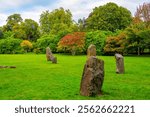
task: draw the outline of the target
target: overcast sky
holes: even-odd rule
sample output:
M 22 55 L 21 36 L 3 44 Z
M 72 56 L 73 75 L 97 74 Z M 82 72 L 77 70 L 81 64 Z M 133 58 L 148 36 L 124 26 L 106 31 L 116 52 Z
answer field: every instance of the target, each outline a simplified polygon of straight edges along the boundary
M 149 2 L 150 0 L 0 0 L 0 26 L 6 24 L 6 20 L 8 16 L 13 14 L 15 13 L 19 13 L 23 19 L 30 18 L 38 22 L 40 17 L 41 12 L 47 10 L 51 11 L 57 8 L 63 7 L 65 9 L 70 9 L 71 13 L 72 11 L 73 19 L 77 21 L 77 19 L 85 17 L 88 17 L 89 14 L 92 10 L 94 8 L 97 6 L 103 5 L 109 2 L 114 2 L 121 6 L 125 7 L 131 11 L 131 12 L 133 16 L 135 12 L 137 7 L 145 2 Z

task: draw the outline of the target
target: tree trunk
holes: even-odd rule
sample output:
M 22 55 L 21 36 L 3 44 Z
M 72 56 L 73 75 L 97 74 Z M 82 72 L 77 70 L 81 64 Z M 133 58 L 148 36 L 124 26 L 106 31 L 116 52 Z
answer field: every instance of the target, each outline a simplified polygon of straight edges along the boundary
M 140 54 L 140 47 L 138 47 L 138 57 Z
M 76 52 L 77 51 L 73 50 L 71 52 L 74 57 L 76 54 Z

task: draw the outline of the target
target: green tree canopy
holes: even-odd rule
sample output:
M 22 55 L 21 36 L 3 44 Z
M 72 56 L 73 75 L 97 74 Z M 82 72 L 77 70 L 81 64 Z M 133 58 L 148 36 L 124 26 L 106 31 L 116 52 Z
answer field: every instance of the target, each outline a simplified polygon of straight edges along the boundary
M 15 24 L 13 28 L 14 36 L 16 38 L 24 39 L 32 41 L 34 41 L 39 38 L 39 28 L 38 23 L 31 19 L 25 19 L 25 21 L 20 24 Z
M 150 40 L 149 42 L 150 38 L 150 28 L 147 28 L 146 24 L 145 22 L 141 22 L 137 24 L 133 24 L 126 29 L 126 31 L 128 42 L 128 50 L 137 52 L 139 56 L 144 50 L 145 49 L 150 49 Z
M 70 11 L 71 10 L 65 10 L 62 8 L 58 8 L 60 9 L 56 9 L 51 12 L 47 11 L 43 12 L 40 17 L 40 24 L 41 30 L 43 34 L 47 34 L 51 33 L 52 34 L 56 34 L 62 32 L 71 32 L 71 28 L 72 30 L 74 26 L 73 24 L 72 15 Z
M 33 41 L 37 39 L 38 37 L 39 39 L 39 26 L 37 22 L 31 19 L 25 19 L 25 20 L 22 24 L 22 26 L 24 29 L 26 33 L 27 37 L 27 39 Z
M 89 16 L 86 20 L 86 25 L 87 29 L 92 30 L 105 30 L 114 31 L 119 29 L 123 29 L 127 27 L 131 22 L 132 19 L 131 12 L 125 8 L 117 5 L 118 4 L 112 3 L 110 2 L 105 5 L 97 7 L 93 9 L 93 13 L 92 11 Z
M 9 16 L 8 15 L 7 21 L 6 19 L 7 23 L 4 27 L 4 31 L 12 31 L 14 25 L 15 26 L 17 24 L 19 24 L 24 20 L 22 19 L 20 14 L 14 14 Z

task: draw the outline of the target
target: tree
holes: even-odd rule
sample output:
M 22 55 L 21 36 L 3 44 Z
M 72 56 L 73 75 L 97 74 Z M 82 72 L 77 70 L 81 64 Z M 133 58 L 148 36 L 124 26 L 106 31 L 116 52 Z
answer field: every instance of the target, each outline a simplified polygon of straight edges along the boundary
M 149 35 L 150 31 L 150 3 L 143 3 L 145 4 L 141 5 L 138 7 L 134 17 L 133 20 L 132 24 L 126 29 L 127 36 L 128 42 L 128 50 L 132 51 L 132 52 L 136 51 L 138 54 L 139 56 L 143 51 L 144 53 L 144 49 L 150 49 L 150 33 Z
M 132 51 L 131 50 L 133 51 L 131 52 L 135 51 L 139 56 L 144 50 L 146 48 L 145 43 L 148 43 L 146 42 L 150 40 L 147 38 L 149 37 L 148 33 L 150 31 L 148 31 L 149 29 L 147 28 L 145 23 L 143 22 L 141 22 L 137 24 L 132 24 L 131 26 L 126 29 L 126 31 L 128 42 L 128 50 Z M 148 36 L 148 37 L 143 36 L 146 35 Z
M 83 52 L 84 48 L 85 40 L 85 33 L 83 32 L 75 32 L 71 34 L 68 34 L 61 39 L 58 44 L 58 51 L 71 52 L 72 54 L 73 55 L 74 55 L 78 52 Z
M 103 50 L 107 36 L 113 35 L 112 34 L 112 32 L 108 31 L 89 31 L 91 32 L 86 32 L 85 47 L 85 52 L 87 50 L 90 44 L 94 44 L 96 47 L 96 53 L 99 55 L 104 54 L 104 51 Z
M 23 40 L 20 45 L 26 53 L 30 51 L 33 47 L 32 43 L 31 42 L 27 40 Z
M 135 18 L 139 19 L 147 23 L 147 26 L 150 26 L 150 3 L 143 3 L 143 5 L 139 5 L 139 8 L 138 6 L 137 10 L 135 14 Z
M 66 32 L 68 33 L 69 32 L 73 32 L 71 31 L 74 26 L 73 24 L 72 15 L 70 11 L 71 10 L 65 10 L 62 8 L 59 9 L 56 9 L 51 12 L 47 11 L 43 12 L 40 17 L 40 24 L 41 32 L 44 34 L 50 34 L 48 33 L 54 34 Z
M 93 13 L 92 11 L 89 16 L 86 20 L 86 28 L 89 30 L 106 30 L 113 31 L 113 32 L 119 29 L 124 29 L 130 24 L 132 19 L 131 12 L 125 8 L 120 6 L 120 7 L 116 5 L 118 4 L 112 3 L 110 2 L 105 5 L 97 7 L 93 9 Z
M 22 25 L 22 23 L 20 24 L 16 24 L 13 26 L 13 30 L 11 31 L 15 34 L 14 35 L 13 34 L 14 38 L 23 39 L 27 39 L 27 35 L 26 34 L 25 29 Z
M 79 31 L 85 31 L 85 18 L 81 19 L 78 19 L 78 27 Z
M 1 40 L 4 36 L 2 29 L 2 27 L 0 27 L 0 38 Z
M 57 43 L 59 42 L 60 38 L 59 36 L 55 35 L 44 35 L 40 37 L 35 44 L 35 45 L 34 49 L 35 47 L 34 52 L 37 53 L 45 53 L 46 51 L 46 47 L 50 47 L 52 52 L 53 52 L 53 53 L 57 51 Z
M 149 53 L 150 51 L 150 29 L 144 29 L 146 30 L 141 30 L 138 35 L 139 35 L 139 36 L 143 41 L 143 48 L 145 49 L 149 49 Z
M 108 54 L 112 54 L 119 53 L 123 54 L 125 52 L 126 42 L 126 34 L 123 32 L 121 33 L 117 36 L 113 36 L 107 37 L 106 43 L 104 48 L 104 52 Z
M 36 41 L 39 37 L 39 27 L 37 22 L 31 19 L 25 19 L 25 21 L 21 24 L 22 28 L 25 32 L 26 36 L 26 40 L 27 39 L 31 41 Z
M 20 24 L 15 24 L 12 31 L 14 32 L 14 36 L 15 38 L 26 39 L 32 41 L 36 41 L 39 37 L 40 34 L 39 29 L 38 23 L 31 19 L 25 19 L 25 21 Z
M 17 25 L 15 24 L 19 24 L 24 20 L 22 19 L 20 14 L 14 14 L 9 16 L 8 15 L 7 21 L 6 19 L 7 23 L 3 28 L 4 28 L 4 31 L 12 31 L 13 30 L 13 26 Z

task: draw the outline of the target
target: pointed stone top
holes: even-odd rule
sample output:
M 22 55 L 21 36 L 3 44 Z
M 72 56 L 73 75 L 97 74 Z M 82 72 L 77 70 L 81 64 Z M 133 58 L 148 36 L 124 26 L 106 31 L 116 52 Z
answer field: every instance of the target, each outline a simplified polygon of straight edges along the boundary
M 116 53 L 115 56 L 117 58 L 122 58 L 124 57 L 120 54 Z
M 87 54 L 88 58 L 91 56 L 96 56 L 96 46 L 92 44 L 88 47 Z

